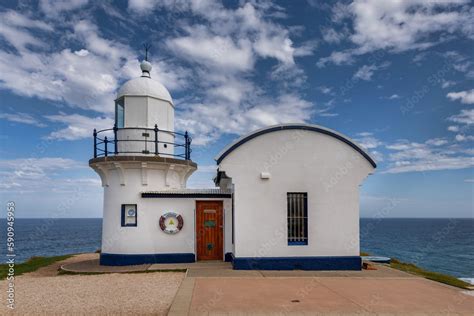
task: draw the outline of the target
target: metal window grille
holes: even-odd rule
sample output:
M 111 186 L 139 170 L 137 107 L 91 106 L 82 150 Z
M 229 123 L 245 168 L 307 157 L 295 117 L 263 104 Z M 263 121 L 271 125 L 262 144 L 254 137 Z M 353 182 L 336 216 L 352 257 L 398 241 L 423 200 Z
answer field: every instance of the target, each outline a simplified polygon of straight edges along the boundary
M 288 233 L 288 245 L 308 245 L 308 221 L 307 198 L 307 193 L 292 193 L 287 193 L 287 211 Z

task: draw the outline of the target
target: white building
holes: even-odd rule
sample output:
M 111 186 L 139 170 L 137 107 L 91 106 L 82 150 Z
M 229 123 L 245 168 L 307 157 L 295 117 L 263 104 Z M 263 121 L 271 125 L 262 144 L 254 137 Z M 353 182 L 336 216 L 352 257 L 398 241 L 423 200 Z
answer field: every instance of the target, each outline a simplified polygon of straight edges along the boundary
M 145 61 L 141 63 L 142 76 L 126 82 L 119 90 L 116 101 L 116 126 L 112 129 L 94 132 L 94 158 L 89 161 L 90 166 L 99 174 L 104 188 L 104 204 L 101 265 L 126 265 L 130 264 L 192 262 L 199 260 L 231 260 L 235 269 L 261 269 L 346 270 L 360 270 L 361 264 L 359 253 L 359 185 L 376 167 L 374 160 L 356 143 L 343 135 L 320 126 L 300 124 L 286 124 L 264 128 L 239 138 L 217 155 L 218 172 L 215 179 L 216 189 L 186 189 L 186 181 L 198 167 L 191 159 L 190 136 L 174 132 L 174 106 L 171 96 L 164 86 L 150 77 L 151 64 Z

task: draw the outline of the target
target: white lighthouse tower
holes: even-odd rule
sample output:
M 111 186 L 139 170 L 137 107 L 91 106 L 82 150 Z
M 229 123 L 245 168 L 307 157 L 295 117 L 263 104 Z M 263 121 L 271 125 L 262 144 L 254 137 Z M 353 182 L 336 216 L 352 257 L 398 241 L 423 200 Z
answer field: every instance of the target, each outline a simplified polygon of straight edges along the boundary
M 190 158 L 190 146 L 191 140 L 187 133 L 174 132 L 174 105 L 169 92 L 161 83 L 151 78 L 152 65 L 145 59 L 140 65 L 142 75 L 126 82 L 118 91 L 115 103 L 115 127 L 102 130 L 94 130 L 94 158 L 89 161 L 89 165 L 99 174 L 104 191 L 102 246 L 101 264 L 126 264 L 157 260 L 148 260 L 156 254 L 194 252 L 179 245 L 173 245 L 174 240 L 167 240 L 168 235 L 156 233 L 158 224 L 156 210 L 146 205 L 147 201 L 141 199 L 141 192 L 184 189 L 189 176 L 196 170 L 197 166 Z

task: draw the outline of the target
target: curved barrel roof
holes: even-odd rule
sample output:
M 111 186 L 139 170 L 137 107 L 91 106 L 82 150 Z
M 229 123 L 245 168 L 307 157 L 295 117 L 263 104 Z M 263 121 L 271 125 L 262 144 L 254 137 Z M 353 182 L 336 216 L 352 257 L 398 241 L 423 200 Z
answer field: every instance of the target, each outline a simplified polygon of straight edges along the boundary
M 304 130 L 316 132 L 324 134 L 335 138 L 345 143 L 350 146 L 358 152 L 376 169 L 376 163 L 372 157 L 359 145 L 354 141 L 344 135 L 330 129 L 320 126 L 316 125 L 304 124 L 280 124 L 260 129 L 252 132 L 239 138 L 224 148 L 215 158 L 217 164 L 220 164 L 223 159 L 233 151 L 245 143 L 258 136 L 273 132 L 284 130 Z

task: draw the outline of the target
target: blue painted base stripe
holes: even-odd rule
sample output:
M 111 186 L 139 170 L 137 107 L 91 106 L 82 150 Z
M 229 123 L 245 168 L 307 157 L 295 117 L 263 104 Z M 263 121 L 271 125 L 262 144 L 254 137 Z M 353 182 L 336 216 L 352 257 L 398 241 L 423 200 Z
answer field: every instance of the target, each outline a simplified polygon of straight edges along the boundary
M 233 260 L 233 253 L 229 252 L 227 253 L 225 253 L 225 262 L 232 262 Z
M 156 263 L 186 263 L 195 262 L 195 253 L 181 253 L 159 254 L 117 254 L 101 253 L 100 258 L 100 265 L 111 266 L 137 265 L 141 264 Z
M 232 263 L 234 269 L 239 270 L 361 270 L 362 266 L 361 256 L 340 256 L 338 257 L 267 257 L 269 258 L 234 257 Z

